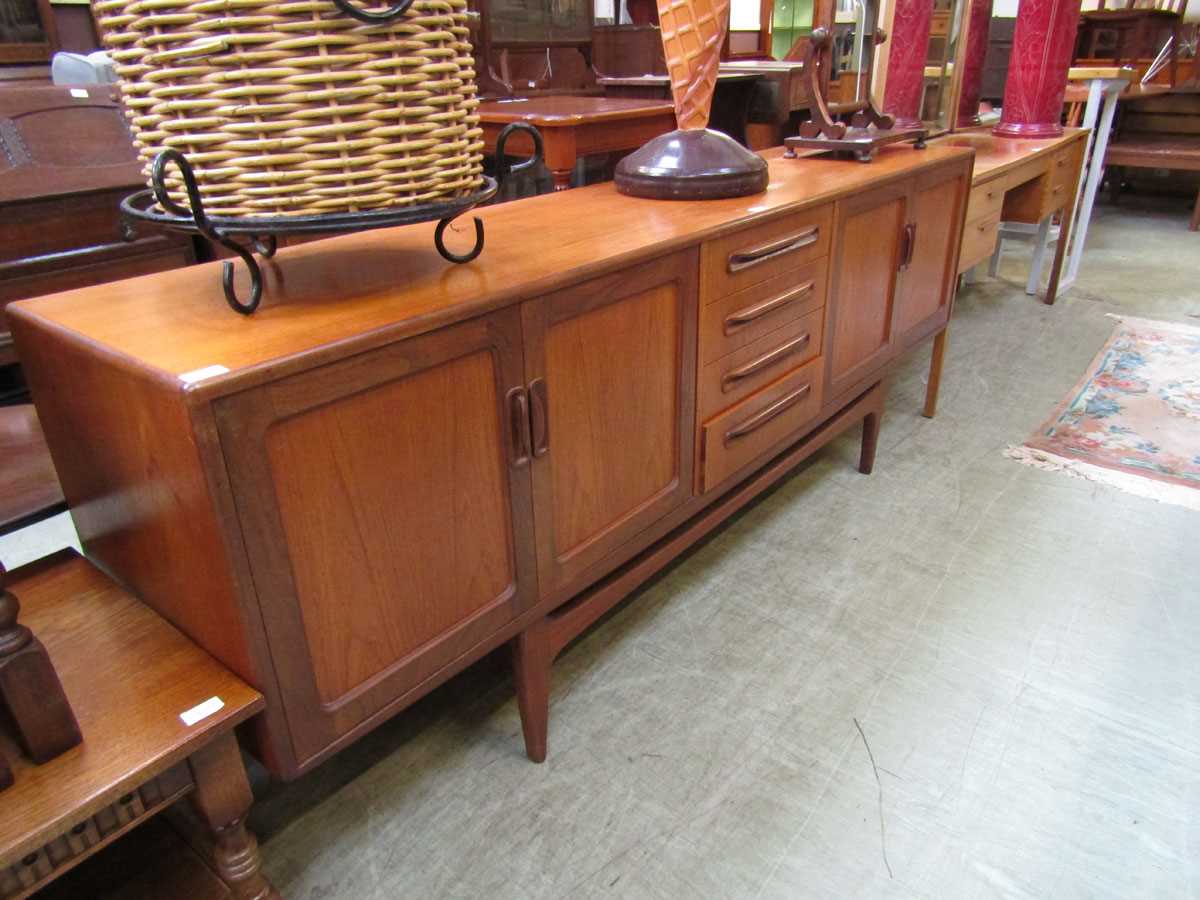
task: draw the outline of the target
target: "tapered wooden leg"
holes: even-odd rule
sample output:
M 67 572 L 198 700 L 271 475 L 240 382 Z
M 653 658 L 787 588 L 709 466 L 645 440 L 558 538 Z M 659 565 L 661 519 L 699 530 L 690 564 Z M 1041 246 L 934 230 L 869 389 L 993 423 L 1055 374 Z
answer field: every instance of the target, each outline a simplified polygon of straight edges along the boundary
M 195 809 L 210 831 L 215 842 L 214 861 L 218 874 L 238 900 L 279 900 L 279 894 L 261 872 L 261 862 L 256 839 L 245 827 L 244 819 L 254 801 L 235 737 L 229 733 L 192 755 L 189 763 L 196 786 L 191 799 Z
M 547 749 L 550 681 L 553 658 L 549 631 L 544 622 L 539 622 L 517 636 L 511 643 L 516 690 L 527 756 L 532 762 L 541 763 L 546 759 Z
M 860 473 L 869 475 L 873 470 L 881 421 L 881 412 L 871 412 L 863 418 L 863 429 L 859 469 Z
M 20 606 L 16 597 L 5 589 L 6 572 L 0 564 L 0 699 L 7 708 L 15 725 L 18 739 L 24 750 L 35 763 L 45 763 L 80 743 L 82 739 L 78 724 L 47 651 L 28 628 L 18 624 Z
M 0 751 L 0 791 L 14 784 L 14 777 L 10 766 L 7 759 L 4 754 Z
M 1189 225 L 1189 230 L 1194 232 L 1200 230 L 1200 191 L 1198 191 L 1196 200 Z
M 948 333 L 948 327 L 936 335 L 933 344 L 923 415 L 927 418 L 932 418 L 936 412 Z
M 1060 221 L 1059 234 L 1049 280 L 1044 300 L 1045 304 L 1052 305 L 1056 300 L 1067 248 L 1070 240 L 1074 217 L 1074 205 L 1072 204 L 1060 211 Z M 1074 197 L 1074 191 L 1070 196 Z

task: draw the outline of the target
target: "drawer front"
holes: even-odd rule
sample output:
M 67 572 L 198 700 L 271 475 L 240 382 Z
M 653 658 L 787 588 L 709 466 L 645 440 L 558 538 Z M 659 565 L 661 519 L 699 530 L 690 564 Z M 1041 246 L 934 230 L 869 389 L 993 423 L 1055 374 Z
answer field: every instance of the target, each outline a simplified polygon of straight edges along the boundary
M 980 220 L 968 221 L 964 228 L 959 264 L 959 272 L 963 272 L 989 258 L 994 252 L 998 235 L 1001 213 L 998 211 Z
M 832 204 L 780 218 L 704 243 L 702 255 L 702 302 L 711 303 L 730 293 L 753 285 L 827 255 L 829 249 L 833 208 Z
M 700 375 L 698 404 L 702 421 L 744 399 L 760 388 L 815 357 L 820 351 L 822 344 L 824 308 L 797 318 L 757 340 L 722 358 L 704 366 Z
M 729 295 L 702 307 L 700 327 L 700 357 L 702 363 L 712 362 L 757 340 L 787 323 L 825 305 L 827 293 L 827 259 L 823 258 L 815 263 L 770 279 L 752 287 Z
M 818 358 L 758 392 L 744 402 L 705 424 L 702 429 L 701 491 L 707 491 L 716 487 L 736 471 L 775 450 L 790 437 L 794 436 L 819 413 L 822 400 L 822 360 Z
M 1005 194 L 1005 186 L 1002 179 L 994 179 L 989 182 L 973 188 L 970 192 L 966 217 L 968 223 L 1000 212 L 1002 208 Z

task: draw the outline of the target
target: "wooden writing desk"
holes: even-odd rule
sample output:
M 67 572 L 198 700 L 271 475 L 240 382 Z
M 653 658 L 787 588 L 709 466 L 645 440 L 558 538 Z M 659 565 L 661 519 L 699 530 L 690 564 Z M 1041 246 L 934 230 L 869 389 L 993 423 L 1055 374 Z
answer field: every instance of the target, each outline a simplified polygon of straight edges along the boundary
M 495 153 L 497 136 L 505 126 L 515 122 L 523 122 L 535 126 L 542 134 L 546 164 L 553 174 L 555 191 L 569 189 L 571 175 L 578 157 L 594 153 L 631 152 L 653 137 L 674 130 L 676 123 L 673 103 L 668 100 L 657 100 L 565 95 L 549 95 L 529 98 L 483 101 L 478 108 L 487 153 Z M 505 146 L 513 155 L 533 153 L 532 141 L 517 133 Z
M 51 881 L 131 829 L 187 795 L 213 835 L 216 870 L 238 900 L 260 900 L 278 895 L 260 873 L 257 846 L 243 824 L 252 799 L 233 728 L 264 708 L 263 698 L 147 607 L 69 549 L 10 573 L 9 588 L 21 604 L 20 623 L 30 627 L 48 650 L 80 726 L 84 742 L 47 763 L 36 766 L 20 755 L 10 737 L 0 732 L 0 746 L 13 768 L 15 784 L 0 793 L 0 899 L 17 900 Z M 189 727 L 179 715 L 216 696 L 224 706 Z
M 1088 133 L 1087 129 L 1068 129 L 1061 137 L 1046 139 L 1014 139 L 997 137 L 988 130 L 968 130 L 937 139 L 930 144 L 969 147 L 976 151 L 959 271 L 964 272 L 991 256 L 996 247 L 1001 221 L 1039 225 L 1039 247 L 1043 246 L 1052 215 L 1061 214 L 1062 222 L 1045 303 L 1051 304 L 1055 301 L 1070 230 L 1075 200 Z

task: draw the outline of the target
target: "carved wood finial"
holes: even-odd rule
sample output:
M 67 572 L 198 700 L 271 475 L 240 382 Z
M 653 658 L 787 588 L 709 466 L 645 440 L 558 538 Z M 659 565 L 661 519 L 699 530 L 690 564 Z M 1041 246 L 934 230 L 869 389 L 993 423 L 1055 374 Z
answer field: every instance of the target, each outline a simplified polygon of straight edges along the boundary
M 3 658 L 19 650 L 32 640 L 32 635 L 28 628 L 18 625 L 20 605 L 16 597 L 7 588 L 7 573 L 2 563 L 0 563 L 0 658 Z

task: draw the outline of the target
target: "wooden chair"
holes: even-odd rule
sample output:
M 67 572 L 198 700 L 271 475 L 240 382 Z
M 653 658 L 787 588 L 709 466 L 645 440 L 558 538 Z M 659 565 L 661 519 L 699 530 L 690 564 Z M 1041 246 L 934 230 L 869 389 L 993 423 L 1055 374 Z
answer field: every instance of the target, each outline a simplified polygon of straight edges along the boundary
M 32 404 L 0 407 L 0 534 L 8 533 L 63 511 L 67 508 L 36 412 Z
M 1098 9 L 1082 13 L 1076 48 L 1076 59 L 1111 59 L 1116 66 L 1155 58 L 1164 43 L 1163 34 L 1170 40 L 1168 53 L 1169 84 L 1176 85 L 1178 69 L 1178 52 L 1188 0 L 1099 0 Z

